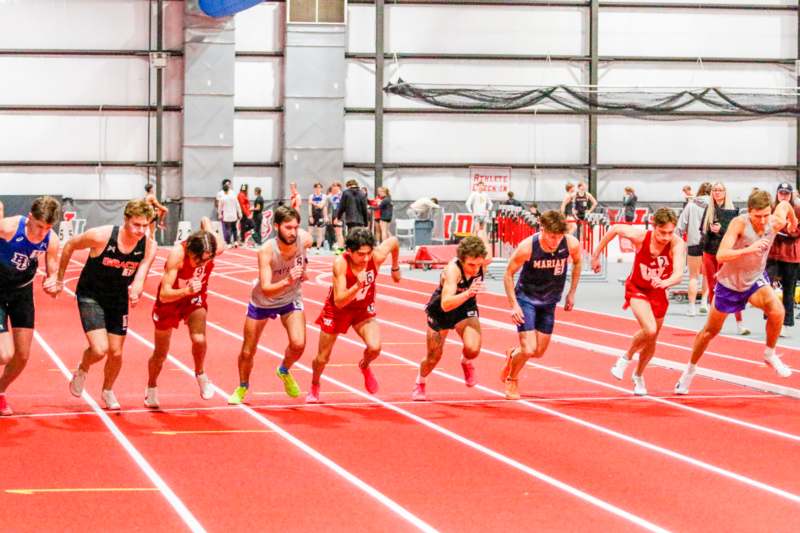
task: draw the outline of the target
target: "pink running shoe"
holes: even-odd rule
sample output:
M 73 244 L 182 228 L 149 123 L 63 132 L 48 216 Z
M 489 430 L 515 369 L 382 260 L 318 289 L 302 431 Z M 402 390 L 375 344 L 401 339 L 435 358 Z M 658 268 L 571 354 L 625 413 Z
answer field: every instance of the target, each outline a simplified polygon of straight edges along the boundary
M 361 371 L 364 377 L 364 384 L 367 391 L 371 394 L 376 394 L 379 389 L 378 383 L 370 367 L 368 366 L 365 368 L 361 368 Z
M 13 415 L 13 411 L 8 405 L 6 400 L 5 393 L 0 396 L 0 416 L 9 416 Z
M 467 361 L 468 362 L 462 362 L 461 365 L 464 374 L 465 382 L 466 387 L 474 387 L 477 383 L 477 379 L 475 369 L 471 362 Z
M 320 396 L 320 385 L 312 383 L 309 391 L 306 397 L 306 403 L 311 403 L 313 404 L 320 403 L 319 394 Z
M 412 392 L 412 401 L 427 401 L 425 386 L 427 385 L 424 383 L 416 383 L 414 388 Z

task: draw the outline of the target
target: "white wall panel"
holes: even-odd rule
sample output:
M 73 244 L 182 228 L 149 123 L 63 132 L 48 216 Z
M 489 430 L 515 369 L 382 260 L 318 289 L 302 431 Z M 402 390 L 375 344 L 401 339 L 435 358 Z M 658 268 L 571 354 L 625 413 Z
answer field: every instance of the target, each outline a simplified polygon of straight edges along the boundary
M 258 58 L 237 58 L 235 68 L 235 89 L 234 100 L 236 106 L 248 106 L 269 107 L 282 105 L 282 82 L 283 61 L 279 58 L 262 59 Z
M 428 84 L 445 84 L 453 86 L 507 86 L 530 87 L 541 85 L 567 84 L 571 85 L 587 83 L 584 66 L 565 62 L 551 62 L 465 61 L 403 60 L 399 64 L 388 60 L 385 64 L 385 79 L 395 81 L 400 77 L 409 83 Z M 349 60 L 347 67 L 347 86 L 346 105 L 352 107 L 374 107 L 374 62 L 363 60 Z M 385 107 L 424 107 L 429 106 L 423 102 L 392 95 L 385 95 L 384 103 Z
M 2 3 L 2 15 L 0 19 L 0 48 L 17 49 L 27 48 L 42 49 L 144 49 L 148 47 L 148 16 L 149 2 L 140 0 L 25 0 Z M 182 33 L 175 34 L 175 29 L 182 27 L 183 2 L 166 2 L 165 21 L 168 27 L 166 43 L 169 48 L 182 42 Z
M 132 161 L 145 160 L 147 155 L 147 118 L 145 114 L 106 113 L 101 115 L 84 113 L 78 114 L 61 113 L 28 115 L 21 113 L 0 113 L 0 160 L 65 161 L 103 160 L 114 161 Z M 165 160 L 178 159 L 180 151 L 180 116 L 176 113 L 167 113 L 165 117 Z
M 242 184 L 248 184 L 251 199 L 255 197 L 254 190 L 255 187 L 261 187 L 263 198 L 267 201 L 279 199 L 279 189 L 282 173 L 280 168 L 265 168 L 238 167 L 234 168 L 233 187 L 237 192 Z
M 148 76 L 150 69 L 148 57 L 128 57 L 110 56 L 100 57 L 0 56 L 0 70 L 3 74 L 3 89 L 0 93 L 0 105 L 146 105 L 148 96 Z M 165 105 L 180 105 L 182 101 L 182 58 L 174 58 L 169 61 L 165 78 Z M 151 102 L 155 103 L 155 71 L 150 82 L 154 85 L 151 94 Z
M 759 57 L 782 58 L 794 57 L 797 49 L 796 13 L 780 11 L 763 12 L 759 11 L 691 10 L 666 11 L 634 9 L 600 10 L 599 21 L 600 26 L 599 55 L 640 55 L 706 57 Z
M 79 199 L 125 200 L 144 196 L 144 186 L 147 181 L 147 169 L 139 168 L 86 168 L 82 167 L 57 169 L 42 167 L 0 168 L 0 189 L 19 195 L 41 195 L 46 194 L 59 195 Z M 166 168 L 163 175 L 166 183 L 175 183 L 179 169 Z M 174 196 L 171 192 L 167 190 L 167 196 Z
M 761 65 L 701 64 L 615 63 L 601 64 L 599 75 L 600 86 L 645 87 L 678 87 L 682 88 L 699 87 L 746 88 L 776 88 L 793 87 L 797 84 L 792 66 Z
M 600 117 L 598 123 L 598 163 L 620 163 L 643 164 L 651 163 L 672 164 L 788 165 L 795 163 L 796 145 L 796 120 L 787 118 L 764 119 L 746 122 L 720 122 L 693 120 L 663 122 L 631 119 L 620 117 Z
M 482 6 L 445 6 L 395 5 L 386 2 L 386 50 L 400 52 L 441 53 L 565 54 L 582 54 L 586 50 L 585 41 L 587 18 L 584 11 L 579 8 L 546 8 Z M 348 13 L 348 52 L 374 52 L 374 5 L 350 5 Z
M 234 121 L 234 162 L 270 162 L 280 160 L 281 124 L 281 114 L 277 113 L 264 114 L 246 113 L 236 113 Z
M 621 202 L 624 188 L 629 185 L 633 187 L 640 202 L 683 202 L 681 188 L 689 183 L 695 192 L 702 181 L 714 182 L 719 181 L 724 183 L 732 199 L 736 202 L 745 202 L 753 187 L 763 188 L 773 194 L 781 181 L 795 182 L 794 172 L 736 171 L 659 170 L 607 170 L 598 172 L 598 201 L 603 202 Z
M 460 163 L 584 163 L 587 154 L 586 121 L 583 117 L 513 116 L 447 116 L 425 115 L 416 116 L 386 115 L 384 125 L 384 159 L 391 162 Z M 374 154 L 374 122 L 372 117 L 352 115 L 345 120 L 345 160 L 351 162 L 372 161 Z
M 264 2 L 235 15 L 236 51 L 274 51 L 283 49 L 283 40 L 285 13 L 285 3 L 273 2 Z

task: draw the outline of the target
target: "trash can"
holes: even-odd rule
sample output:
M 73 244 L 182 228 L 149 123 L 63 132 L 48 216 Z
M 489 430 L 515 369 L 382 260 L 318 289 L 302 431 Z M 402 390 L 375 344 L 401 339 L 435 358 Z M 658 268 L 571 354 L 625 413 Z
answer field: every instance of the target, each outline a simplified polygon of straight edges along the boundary
M 415 245 L 429 245 L 432 241 L 432 233 L 434 224 L 434 220 L 415 220 Z

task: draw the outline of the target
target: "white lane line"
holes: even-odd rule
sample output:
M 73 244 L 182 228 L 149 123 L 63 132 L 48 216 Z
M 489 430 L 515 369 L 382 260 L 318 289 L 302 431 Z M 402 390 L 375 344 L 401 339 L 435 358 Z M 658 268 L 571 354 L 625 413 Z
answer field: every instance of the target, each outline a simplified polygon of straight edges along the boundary
M 91 395 L 84 391 L 82 397 L 97 415 L 106 427 L 139 467 L 160 491 L 190 530 L 194 532 L 206 532 L 203 527 L 192 513 L 143 456 L 133 445 L 120 429 L 112 422 L 110 418 L 98 405 Z M 36 340 L 61 371 L 65 378 L 69 381 L 72 375 L 60 358 L 38 332 L 34 330 L 34 336 Z

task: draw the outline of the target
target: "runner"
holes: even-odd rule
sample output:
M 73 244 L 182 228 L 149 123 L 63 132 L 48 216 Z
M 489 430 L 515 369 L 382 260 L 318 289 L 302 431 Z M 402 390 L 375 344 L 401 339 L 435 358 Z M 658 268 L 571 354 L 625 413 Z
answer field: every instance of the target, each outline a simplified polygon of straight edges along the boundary
M 648 230 L 624 224 L 614 224 L 597 245 L 592 256 L 592 267 L 595 272 L 601 271 L 600 254 L 611 241 L 617 237 L 629 239 L 637 250 L 631 272 L 625 283 L 625 308 L 630 307 L 639 326 L 626 353 L 620 356 L 611 370 L 612 376 L 621 380 L 634 354 L 639 353 L 638 367 L 632 376 L 635 395 L 646 395 L 647 391 L 643 373 L 655 352 L 657 338 L 662 327 L 668 304 L 666 289 L 680 282 L 682 278 L 686 261 L 686 246 L 683 240 L 674 233 L 678 218 L 671 209 L 661 208 L 656 211 L 653 219 L 654 229 Z
M 164 229 L 167 215 L 168 215 L 169 209 L 159 202 L 153 190 L 153 184 L 148 182 L 145 186 L 146 193 L 144 200 L 154 209 L 154 216 L 150 226 L 150 233 L 151 237 L 155 238 L 156 221 L 159 229 Z

